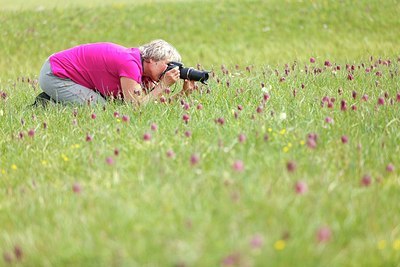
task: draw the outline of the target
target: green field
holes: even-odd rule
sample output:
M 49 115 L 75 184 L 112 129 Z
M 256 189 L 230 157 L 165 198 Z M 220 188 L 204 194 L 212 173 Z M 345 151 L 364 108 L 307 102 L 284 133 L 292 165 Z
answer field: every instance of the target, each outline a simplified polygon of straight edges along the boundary
M 286 0 L 155 1 L 0 1 L 0 254 L 0 266 L 308 266 L 400 266 L 400 19 L 400 2 L 395 0 L 335 1 Z M 37 81 L 39 71 L 46 58 L 53 53 L 81 43 L 108 41 L 128 46 L 137 46 L 159 38 L 165 39 L 178 49 L 186 66 L 199 66 L 212 72 L 210 81 L 193 94 L 170 104 L 156 102 L 137 108 L 127 104 L 110 103 L 103 107 L 80 107 L 51 105 L 46 109 L 29 107 L 40 90 Z M 183 119 L 184 114 L 190 116 L 187 124 Z M 144 134 L 150 134 L 150 140 L 145 140 Z

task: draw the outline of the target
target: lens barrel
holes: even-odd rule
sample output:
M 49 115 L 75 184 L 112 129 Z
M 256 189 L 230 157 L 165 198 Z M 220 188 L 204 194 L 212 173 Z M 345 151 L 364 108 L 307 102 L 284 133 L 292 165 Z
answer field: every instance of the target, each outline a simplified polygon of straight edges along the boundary
M 202 71 L 196 70 L 193 68 L 182 68 L 184 67 L 180 68 L 180 77 L 181 79 L 185 79 L 202 82 L 204 84 L 205 84 L 209 77 L 209 75 L 207 71 Z
M 189 68 L 184 68 L 182 63 L 178 62 L 171 61 L 170 63 L 169 61 L 167 68 L 160 76 L 160 78 L 168 71 L 176 67 L 178 67 L 180 72 L 180 78 L 189 80 L 198 81 L 204 84 L 205 84 L 209 77 L 209 72 L 207 71 L 203 71 L 197 70 L 191 67 Z

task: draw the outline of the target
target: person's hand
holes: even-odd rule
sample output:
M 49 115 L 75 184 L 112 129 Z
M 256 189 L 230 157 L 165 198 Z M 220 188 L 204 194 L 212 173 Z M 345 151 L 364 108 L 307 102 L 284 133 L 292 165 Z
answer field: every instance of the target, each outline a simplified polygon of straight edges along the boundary
M 191 80 L 186 80 L 185 78 L 183 85 L 182 92 L 186 94 L 188 94 L 192 92 L 196 89 L 195 81 Z
M 166 72 L 162 78 L 161 81 L 164 86 L 168 87 L 175 83 L 179 80 L 180 76 L 180 72 L 178 67 L 176 67 Z
M 183 85 L 183 90 L 188 90 L 192 91 L 195 90 L 195 81 L 191 80 L 186 80 L 185 78 Z

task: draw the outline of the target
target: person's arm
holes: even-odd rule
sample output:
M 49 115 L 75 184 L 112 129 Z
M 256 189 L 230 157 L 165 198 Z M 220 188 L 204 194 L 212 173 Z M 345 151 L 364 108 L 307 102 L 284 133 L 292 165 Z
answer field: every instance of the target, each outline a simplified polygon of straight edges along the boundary
M 157 99 L 161 96 L 165 88 L 169 87 L 176 82 L 179 78 L 179 70 L 176 68 L 165 73 L 165 74 L 158 84 L 153 88 L 142 88 L 141 85 L 134 80 L 126 77 L 121 77 L 120 79 L 121 87 L 124 99 L 127 102 L 133 103 L 134 105 L 138 105 L 147 104 L 149 101 Z M 147 94 L 143 93 L 146 89 L 151 91 Z
M 149 94 L 145 94 L 141 85 L 134 80 L 126 77 L 121 77 L 120 79 L 122 92 L 124 100 L 135 105 L 139 105 L 146 104 L 150 101 L 159 97 L 163 91 L 163 87 L 160 84 L 155 87 Z

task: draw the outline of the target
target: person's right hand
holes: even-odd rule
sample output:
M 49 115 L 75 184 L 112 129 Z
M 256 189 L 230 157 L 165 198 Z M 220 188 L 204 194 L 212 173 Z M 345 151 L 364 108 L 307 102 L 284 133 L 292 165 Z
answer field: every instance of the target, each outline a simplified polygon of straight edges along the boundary
M 167 71 L 161 79 L 162 84 L 167 87 L 171 86 L 172 85 L 178 81 L 180 77 L 180 72 L 178 67 L 176 67 L 172 69 L 168 71 Z

